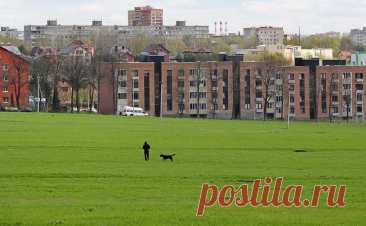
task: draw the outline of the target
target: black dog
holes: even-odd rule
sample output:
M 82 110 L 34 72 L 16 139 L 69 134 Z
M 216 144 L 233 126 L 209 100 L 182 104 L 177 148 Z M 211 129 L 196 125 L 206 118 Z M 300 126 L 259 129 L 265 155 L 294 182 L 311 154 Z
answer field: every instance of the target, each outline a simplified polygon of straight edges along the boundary
M 160 156 L 162 159 L 163 160 L 169 160 L 174 161 L 173 158 L 175 155 L 176 154 L 168 155 L 161 154 Z

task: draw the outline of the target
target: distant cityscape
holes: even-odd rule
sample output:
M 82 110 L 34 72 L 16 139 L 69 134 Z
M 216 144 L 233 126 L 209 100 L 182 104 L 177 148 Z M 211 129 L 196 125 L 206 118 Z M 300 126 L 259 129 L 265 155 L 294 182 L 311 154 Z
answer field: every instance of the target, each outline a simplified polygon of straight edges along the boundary
M 308 45 L 299 30 L 299 34 L 286 34 L 283 28 L 274 26 L 246 27 L 237 33 L 228 33 L 228 23 L 224 21 L 214 22 L 214 33 L 210 33 L 209 25 L 191 25 L 185 21 L 177 21 L 175 25 L 164 25 L 164 10 L 145 5 L 128 11 L 128 25 L 104 25 L 102 20 L 95 20 L 89 25 L 62 25 L 56 20 L 49 20 L 43 25 L 25 25 L 23 33 L 10 27 L 1 27 L 0 37 L 5 38 L 0 48 L 0 106 L 2 110 L 31 108 L 43 111 L 60 111 L 71 112 L 83 109 L 94 110 L 103 114 L 122 114 L 125 107 L 129 106 L 141 108 L 152 116 L 254 119 L 268 118 L 275 119 L 283 119 L 290 118 L 296 120 L 346 119 L 364 120 L 366 116 L 366 78 L 366 52 L 363 51 L 366 46 L 366 29 L 352 29 L 349 34 L 334 32 L 313 35 L 312 42 L 321 41 L 327 45 Z M 335 40 L 340 42 L 336 45 L 329 45 Z

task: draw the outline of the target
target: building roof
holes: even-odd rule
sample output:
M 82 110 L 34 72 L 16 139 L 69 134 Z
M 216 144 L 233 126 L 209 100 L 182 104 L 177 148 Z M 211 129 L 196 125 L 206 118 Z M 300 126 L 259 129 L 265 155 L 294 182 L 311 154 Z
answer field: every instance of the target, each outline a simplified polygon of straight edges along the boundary
M 18 47 L 14 46 L 0 46 L 0 49 L 2 49 L 23 60 L 27 62 L 30 62 L 31 58 L 22 54 Z
M 19 49 L 18 47 L 14 46 L 2 46 L 2 48 L 3 48 L 14 54 L 19 56 L 22 55 L 22 54 Z
M 170 54 L 170 51 L 163 46 L 165 45 L 159 44 L 151 44 L 145 48 L 142 54 L 147 55 L 154 55 L 165 56 Z
M 77 48 L 87 49 L 90 47 L 88 46 L 83 42 L 79 40 L 76 40 L 74 41 L 65 48 L 61 50 L 61 54 L 64 55 L 68 55 L 74 53 Z

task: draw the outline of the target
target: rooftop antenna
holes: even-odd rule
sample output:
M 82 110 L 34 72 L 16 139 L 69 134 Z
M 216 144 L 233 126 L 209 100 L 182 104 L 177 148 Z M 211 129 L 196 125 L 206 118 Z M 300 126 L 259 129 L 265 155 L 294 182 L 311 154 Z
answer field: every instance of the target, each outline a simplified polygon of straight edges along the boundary
M 213 23 L 215 24 L 215 35 L 217 35 L 217 22 Z
M 301 28 L 299 25 L 299 30 L 298 39 L 299 37 L 298 41 L 300 48 L 301 46 Z
M 228 22 L 225 22 L 225 35 L 229 34 L 228 33 Z
M 224 22 L 220 21 L 220 36 L 223 35 L 223 23 Z

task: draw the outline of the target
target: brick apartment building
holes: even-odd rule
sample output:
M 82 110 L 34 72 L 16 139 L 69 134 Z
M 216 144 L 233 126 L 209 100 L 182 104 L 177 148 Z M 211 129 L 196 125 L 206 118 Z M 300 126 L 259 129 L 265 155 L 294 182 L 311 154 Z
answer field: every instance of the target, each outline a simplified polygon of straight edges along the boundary
M 163 116 L 176 117 L 180 116 L 187 117 L 218 118 L 231 119 L 234 115 L 234 83 L 233 61 L 214 61 L 210 62 L 161 62 L 161 83 L 155 71 L 156 63 L 150 62 L 130 62 L 114 64 L 104 63 L 103 68 L 104 76 L 102 83 L 100 108 L 102 114 L 120 114 L 124 106 L 133 106 L 142 108 L 151 115 L 156 116 L 161 114 L 156 109 L 161 107 Z M 268 103 L 267 115 L 271 118 L 282 119 L 287 117 L 289 111 L 291 118 L 302 120 L 309 119 L 309 98 L 308 94 L 309 84 L 309 73 L 307 67 L 282 67 L 277 69 L 276 73 L 273 78 L 270 89 L 274 91 Z M 263 119 L 265 101 L 263 95 L 262 73 L 266 73 L 268 69 L 264 62 L 241 62 L 240 67 L 240 114 L 242 119 Z
M 121 114 L 125 106 L 141 107 L 142 108 L 151 115 L 155 115 L 155 84 L 154 63 L 148 62 L 125 62 L 123 63 L 117 63 L 113 64 L 105 63 L 102 65 L 103 79 L 101 80 L 100 101 L 100 112 L 103 114 Z
M 150 6 L 146 6 L 142 7 L 135 7 L 134 10 L 129 10 L 128 13 L 128 22 L 129 26 L 145 26 L 158 25 L 163 26 L 163 9 L 157 9 L 153 8 Z
M 20 108 L 28 106 L 29 96 L 29 63 L 27 59 L 22 55 L 16 47 L 10 46 L 0 47 L 0 107 L 20 107 Z
M 112 65 L 107 63 L 103 65 L 104 78 L 102 82 L 100 107 L 103 114 L 119 114 L 124 106 L 134 106 L 144 108 L 151 116 L 159 116 L 161 108 L 163 116 L 176 117 L 195 117 L 232 119 L 230 118 L 253 119 L 263 119 L 266 111 L 266 118 L 279 119 L 285 119 L 289 116 L 292 120 L 308 120 L 312 119 L 325 120 L 329 118 L 346 118 L 348 113 L 349 119 L 365 119 L 365 105 L 366 101 L 365 84 L 366 67 L 333 65 L 325 66 L 313 65 L 281 67 L 272 65 L 265 62 L 239 62 L 239 66 L 232 60 L 225 61 L 191 62 L 126 62 Z M 238 90 L 235 89 L 236 76 L 238 80 Z M 239 113 L 235 111 L 237 103 Z M 313 118 L 312 112 L 317 113 Z M 237 72 L 235 67 L 240 67 Z
M 241 119 L 263 119 L 265 111 L 268 118 L 283 119 L 287 118 L 289 113 L 291 118 L 299 120 L 305 120 L 310 119 L 309 88 L 309 69 L 306 67 L 276 67 L 269 71 L 271 66 L 264 62 L 241 62 L 240 71 L 241 69 L 240 84 L 240 102 Z
M 232 62 L 226 61 L 220 62 L 168 62 L 162 64 L 162 78 L 163 90 L 162 94 L 163 112 L 163 116 L 185 116 L 191 117 L 232 118 L 233 98 L 233 93 L 231 92 L 233 84 Z
M 361 120 L 365 120 L 366 113 L 365 109 L 366 99 L 365 93 L 366 81 L 365 77 L 366 73 L 366 67 L 362 66 L 318 66 L 316 80 L 317 85 L 318 119 L 337 118 L 349 118 Z

